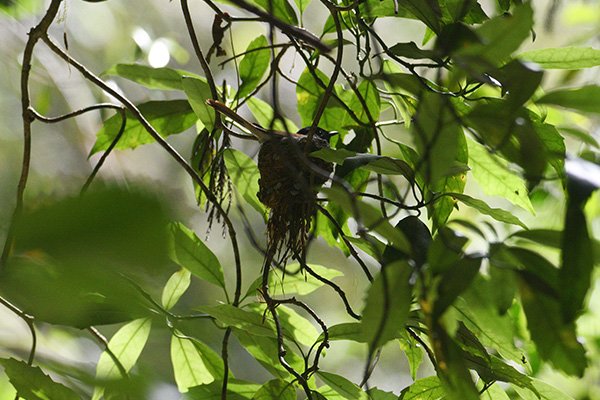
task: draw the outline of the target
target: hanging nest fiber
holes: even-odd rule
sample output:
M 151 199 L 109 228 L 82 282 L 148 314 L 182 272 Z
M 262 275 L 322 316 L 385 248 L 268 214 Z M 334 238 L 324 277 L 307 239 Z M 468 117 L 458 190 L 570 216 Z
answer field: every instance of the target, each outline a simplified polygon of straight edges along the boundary
M 270 209 L 270 213 L 267 225 L 267 253 L 269 258 L 277 256 L 282 264 L 291 256 L 303 254 L 307 243 L 311 220 L 316 210 L 316 195 L 333 170 L 332 163 L 308 156 L 311 152 L 329 147 L 329 140 L 332 134 L 317 127 L 310 136 L 310 128 L 304 128 L 295 133 L 268 130 L 247 121 L 221 102 L 210 99 L 205 102 L 217 111 L 249 131 L 261 144 L 258 159 L 258 168 L 260 173 L 258 199 Z
M 306 246 L 312 218 L 316 211 L 316 195 L 321 187 L 326 181 L 333 168 L 331 163 L 315 158 L 307 156 L 310 152 L 329 147 L 329 133 L 323 130 L 318 129 L 311 141 L 307 146 L 308 136 L 291 136 L 271 139 L 263 143 L 260 149 L 258 157 L 258 166 L 260 174 L 258 199 L 270 209 L 270 214 L 267 225 L 268 250 L 283 262 L 290 256 L 296 254 L 302 254 Z M 304 134 L 308 131 L 300 130 L 299 134 Z

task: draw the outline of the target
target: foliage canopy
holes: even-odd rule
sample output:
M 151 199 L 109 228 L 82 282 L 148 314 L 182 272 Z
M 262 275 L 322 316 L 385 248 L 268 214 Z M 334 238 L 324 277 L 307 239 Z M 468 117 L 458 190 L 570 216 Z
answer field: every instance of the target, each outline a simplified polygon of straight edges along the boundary
M 600 50 L 585 46 L 520 50 L 536 38 L 535 2 L 499 0 L 490 6 L 476 0 L 422 1 L 405 0 L 311 1 L 301 0 L 231 0 L 221 5 L 205 0 L 214 12 L 210 49 L 200 42 L 187 0 L 180 0 L 181 13 L 199 68 L 180 69 L 121 62 L 96 75 L 47 34 L 58 15 L 62 0 L 52 0 L 39 23 L 32 30 L 23 53 L 22 98 L 25 152 L 14 217 L 6 239 L 0 273 L 1 303 L 26 321 L 35 339 L 38 326 L 82 328 L 104 343 L 97 326 L 119 324 L 96 365 L 95 375 L 82 368 L 58 365 L 31 347 L 30 356 L 0 359 L 17 395 L 24 399 L 96 399 L 149 398 L 153 379 L 173 383 L 186 399 L 508 399 L 564 399 L 571 398 L 542 379 L 547 368 L 581 379 L 592 364 L 598 367 L 598 336 L 584 344 L 577 330 L 580 317 L 592 314 L 586 305 L 594 284 L 594 266 L 600 260 L 600 248 L 590 222 L 599 218 L 600 147 L 591 130 L 600 111 L 600 87 L 578 79 L 580 70 L 600 66 Z M 221 101 L 267 128 L 297 132 L 297 125 L 339 132 L 327 147 L 309 155 L 336 164 L 331 179 L 320 192 L 306 252 L 280 264 L 265 251 L 259 227 L 270 213 L 258 198 L 259 170 L 238 129 L 206 103 L 209 99 Z M 41 201 L 33 207 L 23 200 L 31 156 L 28 150 L 38 127 L 33 122 L 55 123 L 100 109 L 105 119 L 88 154 L 98 160 L 80 195 Z M 161 188 L 127 189 L 96 177 L 108 155 L 150 144 L 160 147 L 185 171 L 207 231 L 222 225 L 229 255 L 216 254 L 202 235 L 172 216 L 172 204 L 159 195 Z M 34 51 L 41 41 L 85 80 L 113 97 L 114 103 L 100 103 L 57 117 L 45 117 L 35 108 L 29 92 Z M 391 342 L 406 356 L 408 372 L 383 371 L 413 380 L 386 392 L 369 384 L 382 354 L 391 351 Z M 174 375 L 157 377 L 138 363 L 155 331 L 169 351 Z M 348 362 L 332 343 L 350 341 L 363 351 L 354 381 L 325 361 L 326 355 Z M 264 32 L 247 42 L 244 52 L 231 54 L 232 26 L 259 22 Z M 233 338 L 270 377 L 245 381 L 239 355 L 231 350 Z M 313 255 L 312 242 L 331 253 L 343 253 L 359 275 L 337 267 L 328 255 Z M 139 103 L 105 81 L 137 83 L 147 97 Z M 194 135 L 193 149 L 182 156 L 165 139 L 172 135 Z M 335 319 L 322 313 L 316 293 L 333 292 Z M 420 41 L 397 41 L 407 20 L 419 28 Z M 541 87 L 550 70 L 571 71 L 559 85 Z M 327 15 L 315 31 L 303 29 L 318 8 Z M 246 272 L 258 253 L 266 256 L 261 272 L 253 276 Z M 562 214 L 558 225 L 539 220 L 549 211 Z M 351 274 L 362 283 L 358 290 L 340 277 Z M 289 110 L 289 96 L 295 94 L 297 116 Z M 241 235 L 251 239 L 254 249 L 240 245 Z M 193 297 L 192 290 L 207 291 L 215 296 Z M 16 7 L 9 1 L 1 9 L 9 13 Z M 219 332 L 220 347 L 216 347 L 211 332 Z M 285 63 L 293 53 L 294 68 Z

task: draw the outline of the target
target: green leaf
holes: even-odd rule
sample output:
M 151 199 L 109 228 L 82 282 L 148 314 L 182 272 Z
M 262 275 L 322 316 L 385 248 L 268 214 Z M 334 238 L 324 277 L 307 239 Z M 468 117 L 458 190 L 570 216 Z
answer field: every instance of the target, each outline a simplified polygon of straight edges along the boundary
M 10 258 L 0 273 L 0 288 L 9 300 L 39 320 L 83 328 L 90 326 L 127 321 L 148 315 L 147 303 L 129 281 L 134 280 L 142 289 L 154 286 L 157 279 L 165 278 L 173 272 L 167 260 L 166 215 L 162 205 L 156 197 L 142 192 L 128 192 L 114 187 L 88 191 L 84 196 L 41 201 L 34 211 L 25 211 L 15 225 L 15 241 L 14 256 Z
M 196 122 L 197 118 L 187 100 L 168 100 L 166 101 L 150 101 L 137 106 L 144 117 L 156 130 L 162 137 L 166 137 L 170 135 L 182 132 L 193 126 Z M 120 150 L 125 149 L 133 149 L 143 144 L 152 143 L 155 141 L 152 137 L 136 118 L 128 110 L 126 113 L 126 126 L 115 148 Z M 96 133 L 97 138 L 93 147 L 90 151 L 90 156 L 100 151 L 107 150 L 116 137 L 122 124 L 121 114 L 117 113 L 105 121 L 103 127 Z
M 563 107 L 579 111 L 593 113 L 600 113 L 600 86 L 593 85 L 589 85 L 574 89 L 565 89 L 553 91 L 549 93 L 537 100 L 537 104 L 546 104 Z
M 413 124 L 413 135 L 417 148 L 423 160 L 420 171 L 425 177 L 426 182 L 434 183 L 452 173 L 451 168 L 456 160 L 459 144 L 459 136 L 461 129 L 456 120 L 455 113 L 451 110 L 452 106 L 446 97 L 430 92 L 426 92 L 419 103 L 416 118 Z
M 433 32 L 438 33 L 440 29 L 441 9 L 440 9 L 437 1 L 427 1 L 425 2 L 421 0 L 406 0 L 403 5 L 414 15 L 420 20 L 424 22 Z
M 311 0 L 295 0 L 295 3 L 301 14 L 303 13 L 311 2 Z
M 412 297 L 412 287 L 409 282 L 413 271 L 406 261 L 395 261 L 385 266 L 374 280 L 368 292 L 365 306 L 363 310 L 361 323 L 364 336 L 368 341 L 372 349 L 378 348 L 394 338 L 398 337 L 398 331 L 402 329 L 409 313 Z
M 212 251 L 198 238 L 194 232 L 181 223 L 177 222 L 170 224 L 169 230 L 171 236 L 170 253 L 170 257 L 174 262 L 190 271 L 193 275 L 225 289 L 225 283 L 222 268 L 219 261 Z
M 407 334 L 400 338 L 398 342 L 401 350 L 405 355 L 407 359 L 409 366 L 411 377 L 413 380 L 417 380 L 417 373 L 420 366 L 423 360 L 424 351 L 420 344 L 411 336 Z
M 325 88 L 329 83 L 329 78 L 324 73 L 315 68 L 315 73 L 316 77 L 312 75 L 309 69 L 305 69 L 299 79 L 296 87 L 297 107 L 303 126 L 311 126 L 314 116 L 325 92 Z M 329 131 L 339 131 L 341 126 L 343 128 L 348 117 L 347 112 L 336 99 L 330 96 L 324 112 L 319 122 L 319 127 Z M 317 82 L 321 81 L 322 85 Z
M 548 162 L 554 169 L 559 177 L 564 181 L 565 175 L 565 152 L 566 154 L 565 140 L 561 134 L 560 134 L 555 126 L 548 124 L 538 122 L 534 122 L 533 127 L 543 146 L 548 157 Z
M 350 199 L 347 193 L 337 187 L 323 188 L 323 192 L 328 196 L 330 201 L 334 201 L 344 209 L 352 212 L 355 219 L 362 224 L 368 229 L 373 230 L 381 235 L 388 240 L 393 247 L 407 254 L 410 254 L 410 244 L 403 233 L 392 226 L 387 219 L 382 216 L 380 211 L 373 206 L 357 199 Z
M 235 335 L 246 350 L 266 369 L 273 375 L 282 379 L 293 379 L 291 374 L 282 366 L 279 357 L 279 343 L 275 337 L 258 336 L 244 330 L 234 329 Z M 285 359 L 288 364 L 297 371 L 301 371 L 305 368 L 304 359 L 299 356 L 286 345 L 284 345 L 285 355 Z
M 164 287 L 161 300 L 163 307 L 168 310 L 172 308 L 177 303 L 181 296 L 185 293 L 189 286 L 191 281 L 191 274 L 189 270 L 182 268 L 171 276 Z
M 461 50 L 459 54 L 463 56 L 473 56 L 482 58 L 490 62 L 496 66 L 511 56 L 513 52 L 517 50 L 525 39 L 529 36 L 533 25 L 533 11 L 529 3 L 525 3 L 515 8 L 512 15 L 501 15 L 484 22 L 475 32 L 482 39 L 482 44 L 470 46 Z
M 525 64 L 518 60 L 513 60 L 505 65 L 496 72 L 492 72 L 492 75 L 502 83 L 502 95 L 507 94 L 506 99 L 512 110 L 517 110 L 530 99 L 537 89 L 542 80 L 543 72 L 531 64 Z
M 317 373 L 319 377 L 337 393 L 341 395 L 344 398 L 350 400 L 368 400 L 369 398 L 366 392 L 356 385 L 342 376 L 327 372 L 323 371 L 318 371 Z
M 298 128 L 293 121 L 286 118 L 285 120 L 285 124 L 278 120 L 273 121 L 274 119 L 274 111 L 270 104 L 262 100 L 255 96 L 248 98 L 247 103 L 249 109 L 259 125 L 263 127 L 270 127 L 274 121 L 273 129 L 277 130 L 293 132 L 297 132 Z
M 224 325 L 235 327 L 250 334 L 255 335 L 271 337 L 275 337 L 275 328 L 270 319 L 265 319 L 259 313 L 244 310 L 227 304 L 222 304 L 215 306 L 202 306 L 198 308 L 198 310 L 208 314 Z
M 294 26 L 298 25 L 298 20 L 295 12 L 293 8 L 287 0 L 253 0 L 253 2 L 271 14 L 275 17 L 288 24 Z
M 399 400 L 437 400 L 443 398 L 446 393 L 438 377 L 436 376 L 432 376 L 417 380 L 414 383 L 403 390 L 400 395 Z
M 437 294 L 433 306 L 433 317 L 438 318 L 452 305 L 459 295 L 467 289 L 478 274 L 481 263 L 481 258 L 463 258 L 450 267 L 441 277 L 437 290 Z
M 518 395 L 524 400 L 574 400 L 574 398 L 562 392 L 556 388 L 538 379 L 532 378 L 532 383 L 536 390 L 537 394 L 530 390 L 525 389 L 518 386 L 513 386 Z
M 193 110 L 208 131 L 212 131 L 215 127 L 215 110 L 206 104 L 206 100 L 212 99 L 212 94 L 209 86 L 207 82 L 204 78 L 196 78 L 188 76 L 184 76 L 182 79 L 182 85 L 186 95 Z
M 526 282 L 522 282 L 520 287 L 521 299 L 527 319 L 527 326 L 541 358 L 549 362 L 556 368 L 570 375 L 583 376 L 587 363 L 585 350 L 577 338 L 574 323 L 563 324 L 560 305 L 558 301 L 544 294 Z
M 226 149 L 223 154 L 226 166 L 230 177 L 237 190 L 248 203 L 263 216 L 266 212 L 265 206 L 260 201 L 257 196 L 259 189 L 259 185 L 258 181 L 260 177 L 260 173 L 256 164 L 253 160 L 241 151 L 234 149 Z
M 113 335 L 108 344 L 108 347 L 117 358 L 126 372 L 129 372 L 135 365 L 148 340 L 151 329 L 151 318 L 144 318 L 132 321 L 122 327 Z M 96 367 L 96 378 L 100 381 L 109 381 L 113 380 L 124 379 L 120 371 L 109 354 L 105 350 L 101 355 Z M 96 387 L 92 399 L 94 400 L 102 398 L 104 391 L 104 387 Z
M 500 209 L 491 207 L 481 200 L 473 198 L 469 196 L 463 194 L 455 193 L 450 194 L 450 195 L 465 204 L 476 209 L 483 214 L 490 216 L 498 221 L 506 223 L 520 226 L 526 229 L 528 227 L 513 214 L 507 211 Z
M 454 303 L 447 316 L 463 322 L 468 329 L 479 339 L 484 346 L 495 349 L 502 357 L 521 364 L 525 353 L 516 347 L 514 340 L 515 334 L 512 320 L 508 314 L 499 315 L 492 298 L 495 289 L 494 281 L 484 278 L 480 275 L 474 280 L 470 286 Z
M 171 339 L 171 360 L 178 389 L 182 393 L 187 392 L 189 388 L 196 386 L 213 382 L 215 379 L 206 366 L 202 357 L 199 351 L 190 339 L 182 338 L 175 334 Z
M 424 50 L 418 47 L 413 41 L 406 43 L 398 43 L 389 48 L 389 51 L 396 56 L 414 59 L 431 59 L 435 60 L 439 59 L 439 58 L 436 52 L 432 50 Z
M 379 17 L 396 17 L 403 18 L 418 19 L 408 8 L 404 3 L 395 2 L 392 0 L 367 0 L 359 4 L 360 15 L 366 18 Z
M 392 88 L 391 92 L 397 92 L 403 94 L 418 96 L 425 88 L 425 84 L 429 87 L 435 87 L 436 85 L 432 82 L 423 78 L 419 79 L 413 74 L 401 72 L 404 71 L 395 64 L 388 60 L 386 60 L 383 65 L 384 77 L 384 82 Z
M 492 386 L 487 386 L 486 390 L 481 393 L 481 400 L 510 400 L 510 398 L 505 392 L 500 385 L 496 383 L 491 385 Z M 478 384 L 478 389 L 482 390 L 484 385 L 483 381 L 480 381 L 481 384 Z
M 300 272 L 296 274 L 285 274 L 285 276 L 279 276 L 275 273 L 271 273 L 269 277 L 269 286 L 271 295 L 282 295 L 286 296 L 296 294 L 303 296 L 313 292 L 321 287 L 325 284 L 307 272 Z M 307 265 L 318 275 L 323 278 L 330 280 L 343 275 L 341 271 L 314 264 Z M 296 262 L 288 265 L 289 270 L 298 270 L 299 266 Z
M 573 322 L 584 310 L 586 297 L 592 283 L 592 275 L 594 264 L 594 254 L 592 242 L 588 231 L 586 218 L 583 209 L 587 197 L 581 199 L 577 193 L 579 189 L 577 181 L 569 176 L 568 189 L 569 194 L 562 237 L 561 266 L 559 270 L 560 290 L 560 299 L 563 319 L 565 323 Z
M 223 382 L 216 380 L 209 384 L 201 385 L 190 388 L 183 398 L 186 400 L 221 400 L 221 394 Z M 227 386 L 227 400 L 250 400 L 259 389 L 261 385 L 234 379 L 229 379 Z
M 348 104 L 360 121 L 366 124 L 378 121 L 380 110 L 380 102 L 379 93 L 375 84 L 368 80 L 364 80 L 358 85 L 357 90 L 364 102 L 364 106 L 355 92 Z
M 571 70 L 584 68 L 588 68 L 600 65 L 600 50 L 589 47 L 565 47 L 563 48 L 550 48 L 527 51 L 519 54 L 518 58 L 522 60 L 535 62 L 545 69 L 566 69 Z
M 364 334 L 363 328 L 361 322 L 353 322 L 349 323 L 343 323 L 335 325 L 328 327 L 329 341 L 348 340 L 362 343 L 366 343 L 368 339 Z M 321 334 L 319 338 L 321 341 L 325 337 Z
M 528 195 L 528 191 L 525 182 L 520 176 L 515 173 L 511 173 L 508 169 L 508 163 L 503 159 L 493 155 L 483 146 L 470 139 L 467 140 L 469 155 L 469 165 L 474 178 L 486 194 L 492 196 L 499 196 L 524 209 L 533 214 L 534 210 Z
M 311 157 L 315 157 L 320 159 L 338 164 L 343 164 L 347 158 L 356 156 L 356 152 L 350 151 L 346 149 L 342 148 L 338 149 L 330 148 L 325 148 L 315 151 L 310 154 Z
M 447 0 L 445 1 L 439 1 L 443 16 L 443 20 L 453 22 L 463 21 L 468 24 L 474 24 L 484 22 L 488 17 L 476 0 Z
M 443 196 L 428 206 L 428 213 L 433 223 L 433 231 L 435 232 L 446 223 L 451 214 L 456 209 L 456 199 L 449 196 Z M 459 170 L 455 173 L 444 177 L 432 185 L 431 190 L 435 193 L 446 193 L 448 192 L 463 193 L 466 183 L 466 170 Z M 457 136 L 458 141 L 458 145 L 455 162 L 466 166 L 469 159 L 468 150 L 464 133 L 459 132 Z M 432 192 L 431 196 L 435 195 Z
M 252 398 L 252 400 L 296 400 L 296 392 L 294 386 L 290 383 L 287 382 L 280 379 L 275 379 L 264 383 Z
M 28 15 L 33 15 L 41 10 L 44 5 L 43 1 L 39 0 L 5 0 L 0 3 L 0 13 L 4 13 L 4 14 L 15 18 L 20 19 Z
M 191 72 L 164 67 L 162 68 L 155 68 L 139 64 L 116 64 L 103 73 L 109 75 L 118 76 L 132 81 L 151 89 L 166 90 L 183 90 L 182 79 L 185 76 L 192 76 L 197 78 L 201 78 Z
M 39 368 L 27 365 L 25 362 L 11 359 L 0 359 L 0 364 L 4 367 L 4 371 L 17 391 L 18 396 L 26 400 L 48 400 L 52 399 L 71 400 L 79 400 L 80 398 L 74 391 L 67 387 L 54 381 Z
M 247 48 L 244 56 L 240 62 L 239 67 L 239 74 L 241 81 L 237 94 L 238 97 L 241 98 L 249 94 L 257 87 L 269 66 L 271 53 L 268 47 L 268 41 L 264 35 L 260 35 L 249 44 Z
M 370 400 L 396 400 L 399 398 L 398 397 L 395 393 L 391 392 L 384 391 L 375 387 L 367 390 L 368 395 Z
M 431 335 L 435 335 L 438 342 L 440 356 L 444 362 L 443 367 L 438 369 L 438 374 L 442 384 L 446 391 L 448 400 L 479 400 L 478 391 L 473 383 L 471 374 L 468 368 L 468 363 L 464 356 L 464 352 L 456 342 L 450 337 L 446 331 L 436 324 Z
M 453 265 L 461 260 L 464 256 L 463 249 L 469 239 L 463 235 L 447 227 L 442 227 L 437 233 L 428 247 L 427 261 L 431 269 L 431 274 L 438 275 L 447 272 Z
M 317 331 L 313 324 L 305 318 L 292 309 L 283 305 L 279 305 L 276 310 L 285 337 L 307 346 L 311 346 L 316 342 L 318 335 Z M 248 306 L 248 308 L 260 316 L 265 319 L 273 320 L 271 315 L 264 303 L 253 303 Z

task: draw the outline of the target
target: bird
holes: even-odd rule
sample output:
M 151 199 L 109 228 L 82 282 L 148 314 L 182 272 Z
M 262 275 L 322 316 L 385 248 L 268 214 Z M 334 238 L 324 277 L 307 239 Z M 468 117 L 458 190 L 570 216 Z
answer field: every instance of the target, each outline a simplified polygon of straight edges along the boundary
M 258 155 L 259 185 L 258 198 L 270 211 L 267 226 L 268 243 L 274 252 L 278 252 L 281 256 L 280 261 L 284 261 L 287 256 L 302 254 L 306 244 L 311 220 L 316 211 L 316 195 L 333 170 L 333 164 L 318 158 L 310 156 L 312 152 L 330 147 L 330 138 L 338 132 L 328 132 L 321 128 L 304 127 L 295 133 L 268 129 L 249 122 L 221 102 L 210 99 L 206 103 L 223 115 L 249 131 L 261 144 Z M 309 133 L 313 130 L 312 137 Z

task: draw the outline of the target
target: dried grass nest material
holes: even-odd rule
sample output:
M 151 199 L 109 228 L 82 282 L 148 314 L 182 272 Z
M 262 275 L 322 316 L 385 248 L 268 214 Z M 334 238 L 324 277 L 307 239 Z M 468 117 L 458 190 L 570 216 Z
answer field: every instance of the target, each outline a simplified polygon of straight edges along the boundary
M 258 156 L 258 166 L 260 174 L 258 199 L 270 209 L 270 213 L 267 225 L 267 235 L 269 250 L 275 254 L 283 261 L 290 256 L 296 254 L 302 254 L 306 244 L 312 218 L 316 211 L 316 195 L 333 170 L 333 165 L 327 161 L 307 156 L 310 152 L 329 147 L 329 133 L 320 129 L 319 134 L 313 134 L 311 143 L 307 146 L 307 135 L 301 138 L 291 137 L 270 140 L 263 143 Z

